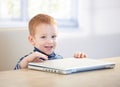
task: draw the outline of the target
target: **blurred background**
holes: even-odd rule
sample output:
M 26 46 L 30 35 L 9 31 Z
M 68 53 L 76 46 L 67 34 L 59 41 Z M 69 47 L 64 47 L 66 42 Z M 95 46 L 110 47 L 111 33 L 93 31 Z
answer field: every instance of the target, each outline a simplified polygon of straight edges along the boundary
M 18 60 L 22 57 L 30 52 L 32 52 L 33 48 L 29 43 L 27 39 L 28 33 L 28 23 L 30 19 L 34 16 L 39 13 L 45 13 L 52 16 L 57 20 L 58 24 L 59 35 L 58 38 L 58 45 L 56 50 L 54 51 L 59 54 L 63 56 L 64 58 L 69 57 L 73 57 L 74 52 L 78 51 L 86 53 L 88 57 L 96 59 L 105 58 L 117 57 L 120 56 L 120 4 L 120 0 L 64 0 L 12 0 L 0 0 L 0 70 L 9 70 L 13 69 Z

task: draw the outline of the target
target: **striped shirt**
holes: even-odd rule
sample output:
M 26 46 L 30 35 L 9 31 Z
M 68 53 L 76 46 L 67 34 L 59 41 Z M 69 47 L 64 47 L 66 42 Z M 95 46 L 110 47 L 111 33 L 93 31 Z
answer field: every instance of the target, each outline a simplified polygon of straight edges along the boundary
M 36 52 L 36 51 L 46 55 L 48 56 L 48 60 L 58 59 L 62 59 L 63 57 L 60 55 L 56 54 L 53 52 L 52 54 L 48 55 L 41 51 L 35 47 L 34 48 L 33 52 L 35 52 Z M 14 69 L 14 70 L 21 69 L 19 63 L 26 57 L 32 53 L 32 52 L 30 53 L 29 54 L 24 56 L 25 57 L 20 58 L 20 59 L 17 63 Z

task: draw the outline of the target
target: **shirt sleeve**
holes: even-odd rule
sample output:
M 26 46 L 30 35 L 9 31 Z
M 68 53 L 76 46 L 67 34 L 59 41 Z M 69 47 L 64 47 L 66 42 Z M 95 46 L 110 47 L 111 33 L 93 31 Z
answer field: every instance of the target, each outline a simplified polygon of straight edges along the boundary
M 14 70 L 16 70 L 21 69 L 19 63 L 15 66 Z
M 28 55 L 23 56 L 25 57 L 20 58 L 20 59 L 17 63 L 14 69 L 15 70 L 21 69 L 20 65 L 19 64 L 24 58 L 28 56 Z

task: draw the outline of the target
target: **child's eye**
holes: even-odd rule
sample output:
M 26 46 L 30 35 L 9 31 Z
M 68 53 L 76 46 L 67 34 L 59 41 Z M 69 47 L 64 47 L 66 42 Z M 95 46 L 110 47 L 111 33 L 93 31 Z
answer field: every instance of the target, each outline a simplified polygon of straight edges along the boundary
M 56 35 L 53 35 L 52 38 L 56 38 Z
M 45 36 L 41 36 L 42 39 L 43 37 L 43 39 L 47 37 Z

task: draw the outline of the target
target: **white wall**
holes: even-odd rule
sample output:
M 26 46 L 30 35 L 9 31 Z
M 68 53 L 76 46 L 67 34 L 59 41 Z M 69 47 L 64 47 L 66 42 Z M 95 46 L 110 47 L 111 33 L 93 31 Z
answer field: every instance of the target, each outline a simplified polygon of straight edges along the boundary
M 66 44 L 66 48 L 63 49 L 73 50 L 71 51 L 66 52 L 64 51 L 63 55 L 67 56 L 67 57 L 72 54 L 72 52 L 76 51 L 76 50 L 85 52 L 86 53 L 91 57 L 96 58 L 102 58 L 109 57 L 120 56 L 120 45 L 119 47 L 120 41 L 120 0 L 79 0 L 79 12 L 78 10 L 79 15 L 79 19 L 80 27 L 78 32 L 74 34 L 74 32 L 69 32 L 70 35 L 78 37 L 76 39 L 76 41 L 71 41 L 73 40 L 71 36 L 70 38 L 69 36 L 65 39 L 69 42 L 67 43 Z M 61 41 L 60 45 L 63 45 Z M 61 49 L 60 52 L 63 52 Z M 69 55 L 67 54 L 68 52 L 69 54 Z
M 120 0 L 78 0 L 79 2 L 79 9 L 78 13 L 79 15 L 78 17 L 80 26 L 78 30 L 74 31 L 66 31 L 60 30 L 59 37 L 59 43 L 57 48 L 56 51 L 57 52 L 65 57 L 71 57 L 75 51 L 81 51 L 87 53 L 89 57 L 94 58 L 100 58 L 113 57 L 120 56 L 120 45 L 119 47 L 120 41 Z M 25 29 L 19 28 L 17 29 L 8 30 L 0 29 L 0 70 L 6 70 L 13 69 L 18 59 L 28 53 L 32 51 L 32 46 L 28 43 L 27 38 L 28 33 Z

